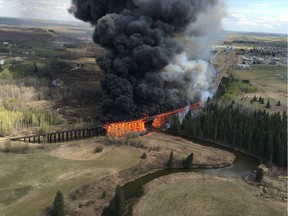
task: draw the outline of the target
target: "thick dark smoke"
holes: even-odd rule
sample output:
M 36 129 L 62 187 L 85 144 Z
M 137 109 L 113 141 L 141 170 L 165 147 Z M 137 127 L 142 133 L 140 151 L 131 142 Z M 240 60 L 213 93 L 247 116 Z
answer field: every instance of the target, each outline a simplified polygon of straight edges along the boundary
M 201 98 L 202 90 L 201 80 L 204 80 L 203 91 L 207 91 L 213 78 L 212 71 L 206 62 L 195 61 L 195 56 L 187 54 L 192 50 L 187 51 L 187 43 L 190 47 L 197 46 L 186 37 L 195 39 L 203 34 L 202 28 L 195 27 L 201 14 L 208 14 L 217 7 L 218 0 L 72 0 L 70 11 L 77 18 L 90 23 L 95 27 L 93 40 L 107 49 L 107 53 L 101 57 L 97 59 L 97 63 L 104 72 L 101 84 L 104 95 L 102 109 L 107 121 L 115 121 L 140 117 L 144 113 L 151 115 L 185 106 L 192 101 Z

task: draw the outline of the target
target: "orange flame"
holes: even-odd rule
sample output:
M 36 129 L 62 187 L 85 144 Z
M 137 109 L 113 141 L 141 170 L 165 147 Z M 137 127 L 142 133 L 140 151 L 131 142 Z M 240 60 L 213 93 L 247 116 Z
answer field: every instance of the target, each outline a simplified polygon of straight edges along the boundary
M 145 122 L 154 119 L 152 125 L 154 128 L 158 128 L 162 127 L 169 116 L 179 113 L 183 112 L 187 109 L 185 108 L 187 107 L 179 109 L 169 112 L 168 112 L 151 117 L 144 116 L 144 117 L 140 119 L 127 122 L 123 122 L 107 124 L 104 127 L 106 130 L 108 136 L 120 137 L 124 137 L 130 133 L 141 133 L 145 132 Z M 198 108 L 200 106 L 201 102 L 202 101 L 200 101 L 188 107 L 190 110 L 194 110 Z
M 168 117 L 178 113 L 184 112 L 186 109 L 186 107 L 179 109 L 169 112 L 157 115 L 154 120 L 152 124 L 153 127 L 155 128 L 159 128 L 163 126 L 166 121 L 166 120 Z M 189 106 L 189 110 L 194 110 L 198 108 L 200 106 L 201 102 L 200 101 L 194 104 Z
M 123 137 L 129 134 L 130 133 L 135 133 L 133 132 L 140 133 L 146 132 L 145 131 L 145 123 L 144 119 L 138 119 L 140 120 L 136 120 L 127 122 L 123 122 L 108 124 L 104 126 L 106 130 L 108 136 L 121 137 Z

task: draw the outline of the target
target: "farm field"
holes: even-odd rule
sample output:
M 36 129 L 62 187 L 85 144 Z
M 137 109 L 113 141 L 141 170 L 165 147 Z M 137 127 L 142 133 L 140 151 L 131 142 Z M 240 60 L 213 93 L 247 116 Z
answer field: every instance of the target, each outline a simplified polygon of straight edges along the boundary
M 251 194 L 251 187 L 240 180 L 242 179 L 232 178 L 227 178 L 196 174 L 172 174 L 169 177 L 155 180 L 149 183 L 145 188 L 145 195 L 134 208 L 134 216 L 148 216 L 153 215 L 164 216 L 172 216 L 176 215 L 187 216 L 199 215 L 206 216 L 211 215 L 215 216 L 248 215 L 268 215 L 279 216 L 285 215 L 286 209 L 285 204 L 277 204 L 257 198 Z
M 1 187 L 0 192 L 0 211 L 3 216 L 16 216 L 38 215 L 47 207 L 51 205 L 57 190 L 61 190 L 64 195 L 68 195 L 72 190 L 81 185 L 93 182 L 100 178 L 135 165 L 139 162 L 139 153 L 125 147 L 104 147 L 103 152 L 99 153 L 94 153 L 96 146 L 101 144 L 101 139 L 95 142 L 95 138 L 83 141 L 73 142 L 62 144 L 56 144 L 52 146 L 29 146 L 29 150 L 26 154 L 4 153 L 0 153 L 0 183 Z

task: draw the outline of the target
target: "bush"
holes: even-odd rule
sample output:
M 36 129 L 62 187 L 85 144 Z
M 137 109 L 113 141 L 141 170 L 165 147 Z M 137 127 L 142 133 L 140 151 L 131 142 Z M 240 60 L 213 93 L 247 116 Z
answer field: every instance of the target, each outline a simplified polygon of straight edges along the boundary
M 138 137 L 139 137 L 139 133 L 137 132 L 130 132 L 132 133 L 128 133 L 126 136 L 126 138 L 127 140 L 132 139 Z
M 141 157 L 141 159 L 146 159 L 147 157 L 147 156 L 146 152 L 144 152 Z
M 103 151 L 103 146 L 97 146 L 94 151 L 95 153 L 99 153 Z
M 261 168 L 257 168 L 256 173 L 255 179 L 257 182 L 261 182 L 264 176 L 264 170 Z
M 107 145 L 128 145 L 128 140 L 124 138 L 119 138 L 106 136 L 104 140 L 104 144 Z
M 5 153 L 25 154 L 28 152 L 29 148 L 28 144 L 26 143 L 16 142 L 12 143 L 11 141 L 6 141 L 4 145 L 4 149 L 1 150 Z
M 103 191 L 102 193 L 102 197 L 103 199 L 107 197 L 107 195 L 106 191 Z
M 136 148 L 140 148 L 145 149 L 145 147 L 142 141 L 138 140 L 130 140 L 129 143 L 129 145 Z

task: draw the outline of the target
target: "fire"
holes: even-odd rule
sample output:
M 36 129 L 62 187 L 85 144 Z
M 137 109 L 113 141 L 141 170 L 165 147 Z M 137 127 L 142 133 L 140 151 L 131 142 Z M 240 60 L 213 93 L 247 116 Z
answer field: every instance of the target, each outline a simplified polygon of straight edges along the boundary
M 153 120 L 152 126 L 155 128 L 159 128 L 164 125 L 165 121 L 166 122 L 167 118 L 175 114 L 183 112 L 188 108 L 186 107 L 179 109 L 154 116 L 150 117 L 144 116 L 144 117 L 140 119 L 127 122 L 123 122 L 107 124 L 104 127 L 106 130 L 108 136 L 120 137 L 124 137 L 130 133 L 136 132 L 137 133 L 141 133 L 145 132 L 145 122 L 150 121 L 148 120 Z M 190 106 L 189 105 L 189 110 L 194 110 L 198 108 L 200 106 L 201 102 L 200 101 Z
M 137 133 L 141 133 L 145 132 L 145 119 L 138 119 L 140 120 L 136 120 L 127 122 L 123 122 L 108 124 L 104 126 L 106 130 L 108 136 L 119 137 L 123 137 L 129 134 L 130 133 L 136 132 Z
M 159 128 L 163 126 L 167 118 L 175 114 L 183 112 L 186 110 L 186 107 L 179 109 L 169 112 L 157 115 L 154 120 L 152 124 L 153 127 L 155 128 Z M 198 108 L 200 106 L 201 102 L 200 101 L 194 104 L 189 106 L 189 110 L 194 110 Z

